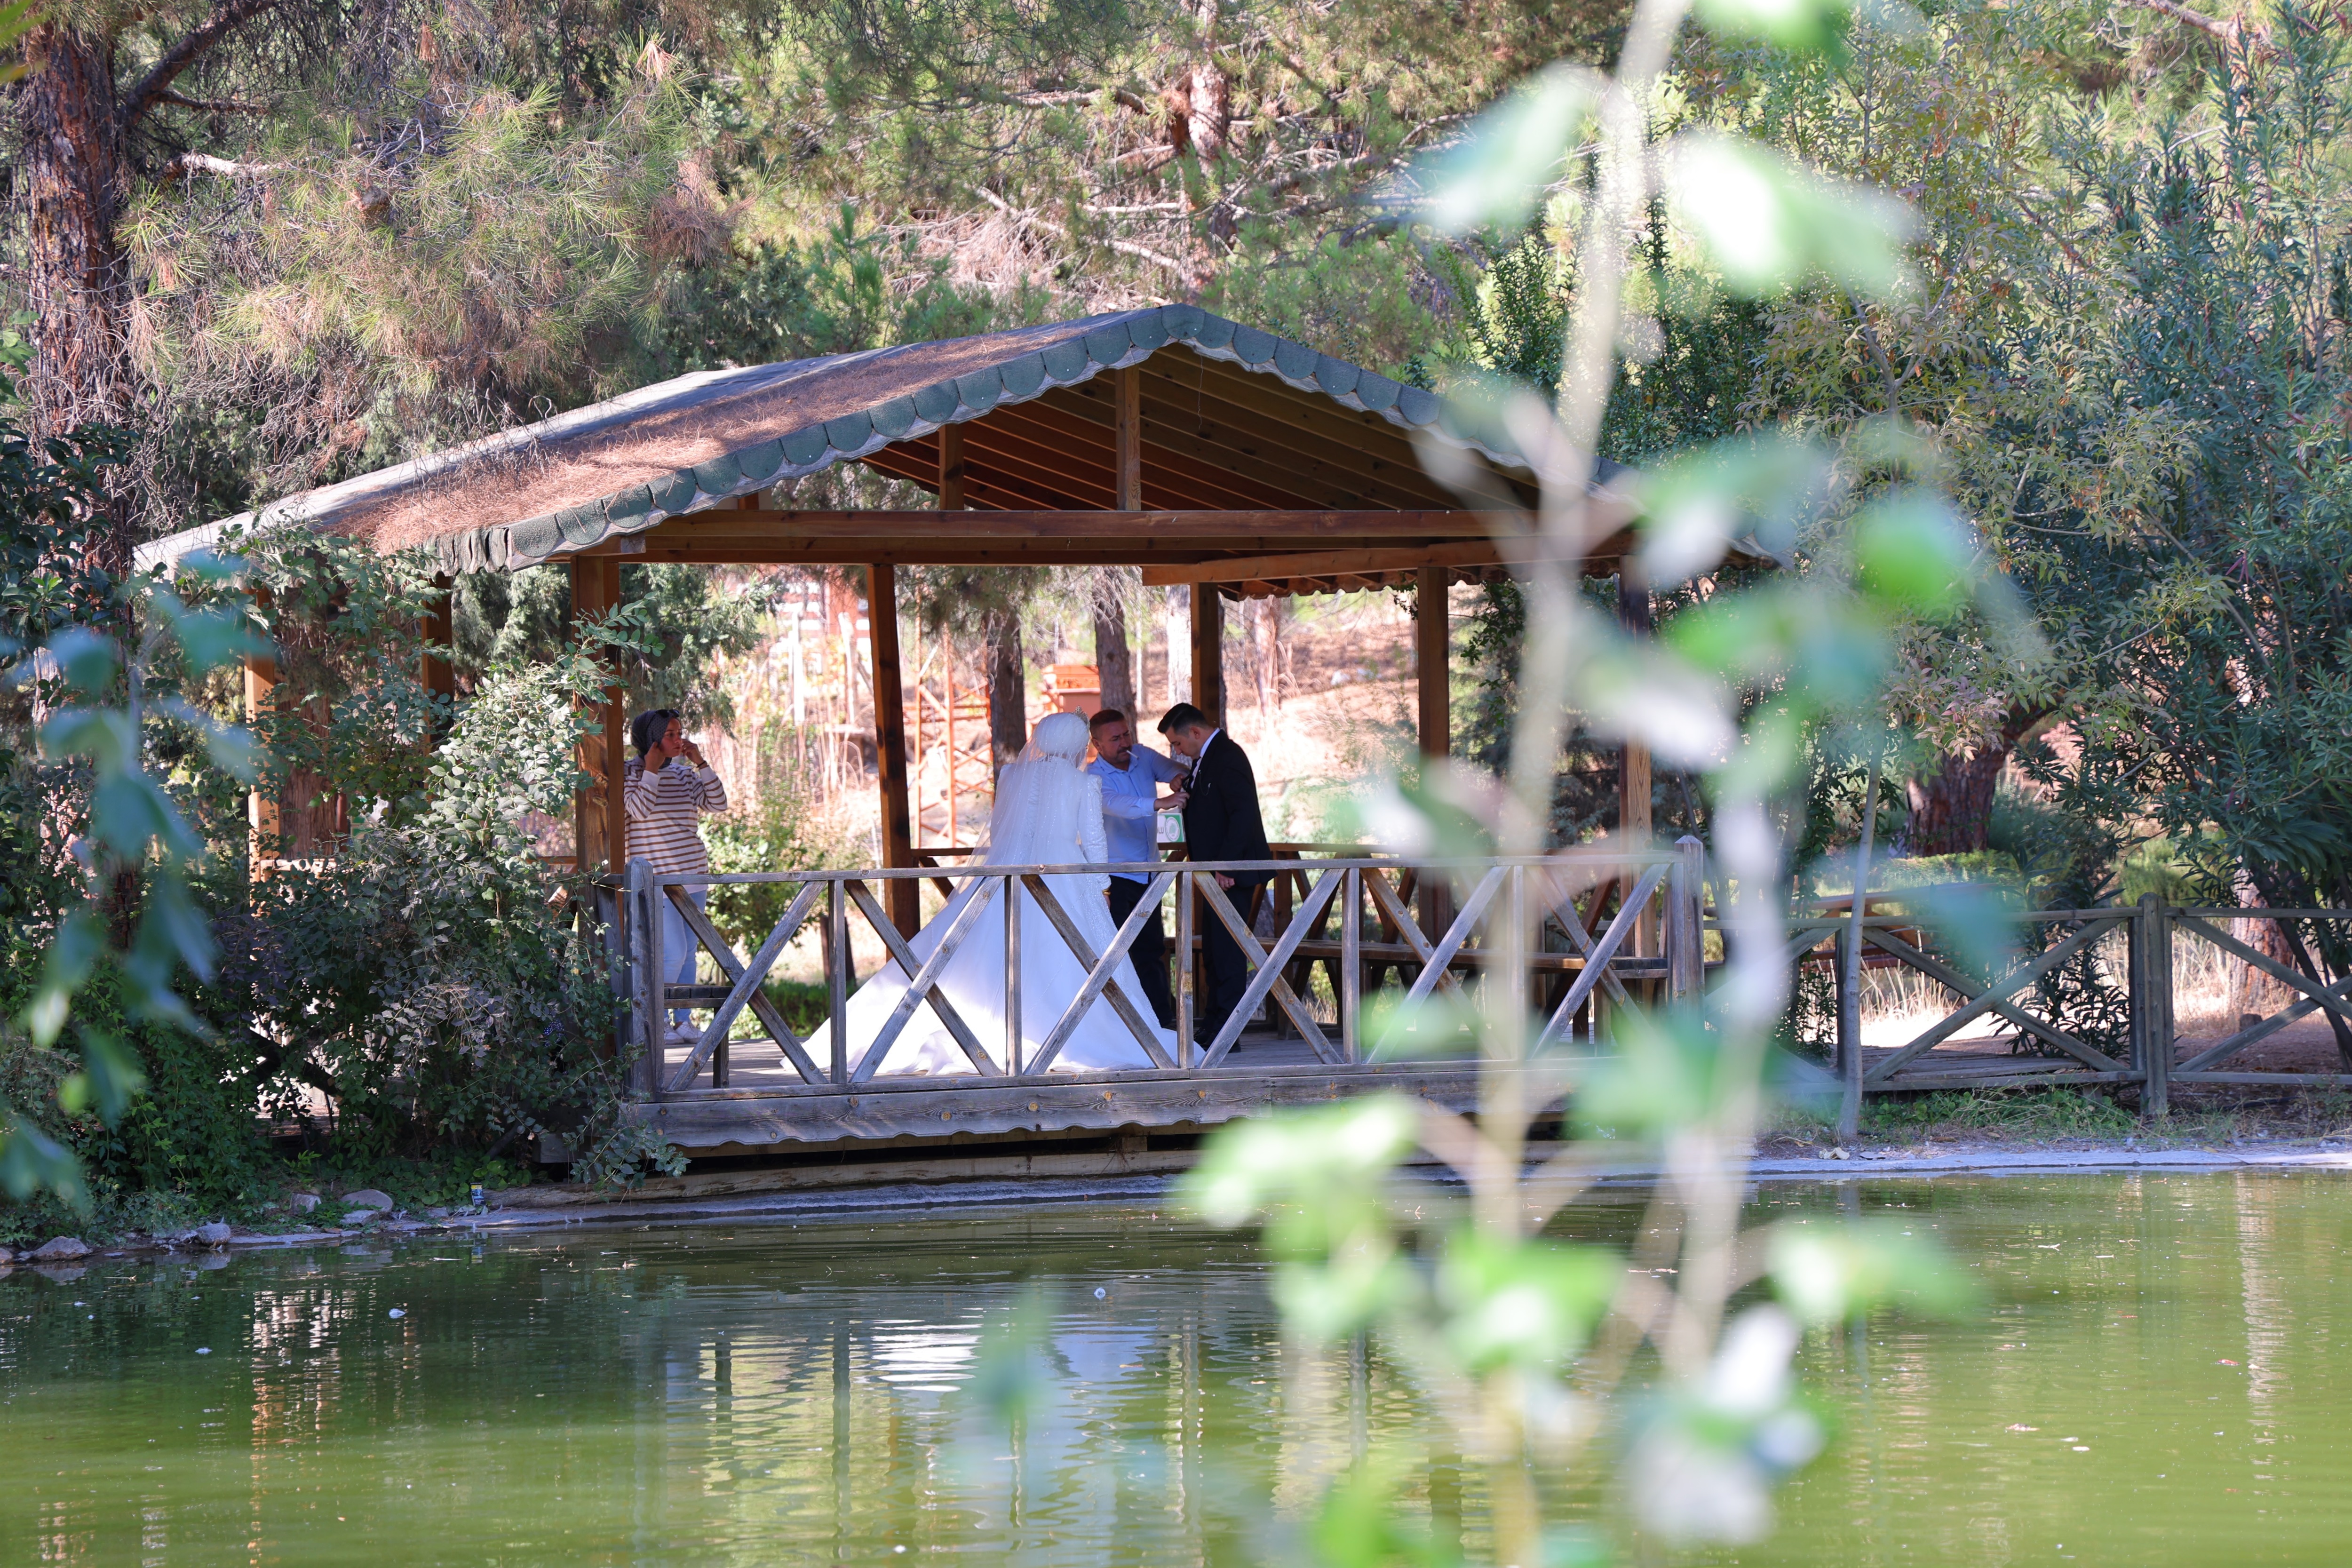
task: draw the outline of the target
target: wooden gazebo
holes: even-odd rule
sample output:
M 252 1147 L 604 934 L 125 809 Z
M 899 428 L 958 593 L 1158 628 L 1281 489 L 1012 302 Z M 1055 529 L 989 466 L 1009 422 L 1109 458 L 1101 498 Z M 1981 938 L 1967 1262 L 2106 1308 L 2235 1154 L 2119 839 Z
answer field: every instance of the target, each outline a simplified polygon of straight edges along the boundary
M 291 525 L 363 538 L 381 550 L 430 547 L 449 573 L 568 563 L 575 610 L 593 613 L 616 605 L 623 561 L 864 565 L 868 571 L 885 863 L 912 866 L 894 570 L 917 563 L 992 565 L 1137 564 L 1148 584 L 1192 584 L 1193 700 L 1220 714 L 1222 598 L 1417 584 L 1423 605 L 1443 605 L 1447 585 L 1507 565 L 1491 523 L 1424 473 L 1414 442 L 1433 438 L 1460 449 L 1498 491 L 1535 500 L 1531 467 L 1500 437 L 1455 428 L 1433 394 L 1184 304 L 953 340 L 684 376 L 439 455 L 322 488 L 149 547 L 149 559 L 177 554 L 228 530 Z M 615 686 L 582 763 L 597 785 L 581 795 L 576 825 L 581 864 L 619 871 L 627 858 L 619 761 L 626 718 Z M 931 510 L 817 511 L 776 507 L 773 488 L 845 462 L 911 482 L 937 497 Z M 1446 619 L 1423 613 L 1417 632 L 1420 745 L 1442 754 L 1448 731 Z M 917 883 L 890 881 L 893 921 L 912 929 Z M 1627 801 L 1647 836 L 1647 768 Z M 1620 528 L 1592 562 L 1609 571 L 1625 538 Z M 1621 525 L 1628 505 L 1603 486 L 1596 497 Z

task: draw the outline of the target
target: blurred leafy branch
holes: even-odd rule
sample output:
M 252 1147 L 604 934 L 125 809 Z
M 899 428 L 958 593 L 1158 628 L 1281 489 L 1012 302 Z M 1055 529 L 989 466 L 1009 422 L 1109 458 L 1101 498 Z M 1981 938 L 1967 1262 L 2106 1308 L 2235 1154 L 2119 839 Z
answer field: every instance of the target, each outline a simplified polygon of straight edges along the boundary
M 25 709 L 40 758 L 77 774 L 81 812 L 58 810 L 43 826 L 51 871 L 79 883 L 75 894 L 51 911 L 39 983 L 14 1023 L 46 1052 L 72 1026 L 81 1067 L 58 1085 L 57 1098 L 69 1115 L 91 1107 L 111 1127 L 142 1086 L 142 1074 L 121 1037 L 103 1022 L 75 1018 L 75 999 L 103 969 L 119 973 L 121 1015 L 130 1021 L 199 1036 L 208 1029 L 179 993 L 179 972 L 211 980 L 217 946 L 189 887 L 205 846 L 147 761 L 146 729 L 152 721 L 179 726 L 200 738 L 215 766 L 236 778 L 252 776 L 250 737 L 187 700 L 187 688 L 257 645 L 241 610 L 220 593 L 237 570 L 235 561 L 201 554 L 188 560 L 176 584 L 152 574 L 119 577 L 89 564 L 92 532 L 106 519 L 97 480 L 123 441 L 104 430 L 37 444 L 0 425 L 0 515 L 8 563 L 0 588 L 0 682 Z M 18 1200 L 46 1190 L 75 1202 L 86 1195 L 73 1154 L 13 1107 L 0 1104 L 0 1187 Z M 29 731 L 10 724 L 5 745 Z
M 1475 1117 L 1383 1097 L 1223 1132 L 1189 1183 L 1192 1203 L 1211 1224 L 1262 1224 L 1287 1331 L 1314 1344 L 1375 1329 L 1402 1354 L 1454 1441 L 1483 1466 L 1496 1563 L 1591 1560 L 1602 1548 L 1555 1522 L 1561 1484 L 1603 1430 L 1625 1443 L 1624 1492 L 1639 1535 L 1664 1543 L 1754 1541 L 1769 1528 L 1770 1489 L 1825 1440 L 1790 1372 L 1802 1327 L 1895 1301 L 1947 1310 L 1966 1300 L 1964 1279 L 1912 1240 L 1863 1226 L 1742 1231 L 1739 1208 L 1746 1163 L 1765 1102 L 1769 1045 L 1787 1005 L 1785 853 L 1818 735 L 1878 728 L 1882 688 L 1904 632 L 1971 613 L 2025 649 L 2032 640 L 1938 489 L 1937 455 L 1892 417 L 1871 432 L 1863 458 L 1774 429 L 1651 453 L 1647 470 L 1611 481 L 1640 514 L 1631 569 L 1653 585 L 1699 584 L 1661 637 L 1628 636 L 1581 591 L 1595 550 L 1614 526 L 1597 466 L 1627 344 L 1633 287 L 1669 260 L 1706 287 L 1685 291 L 1685 308 L 1804 287 L 1863 301 L 1911 289 L 1906 208 L 1716 131 L 1677 127 L 1657 100 L 1686 0 L 1638 0 L 1612 73 L 1562 62 L 1531 78 L 1410 177 L 1435 226 L 1460 234 L 1546 209 L 1556 265 L 1578 280 L 1556 333 L 1558 372 L 1524 349 L 1508 356 L 1538 384 L 1496 377 L 1455 388 L 1449 413 L 1457 430 L 1497 429 L 1535 460 L 1541 504 L 1507 517 L 1525 613 L 1517 706 L 1499 776 L 1442 767 L 1394 790 L 1384 813 L 1421 853 L 1522 856 L 1545 850 L 1570 716 L 1702 777 L 1712 804 L 1712 864 L 1727 959 L 1707 994 L 1657 1010 L 1619 1009 L 1601 1049 L 1544 1046 L 1514 986 L 1484 984 L 1471 1025 L 1483 1063 Z M 1386 1458 L 1332 1485 L 1313 1540 L 1326 1562 L 1371 1564 L 1416 1555 L 1391 1504 L 1399 1468 Z M 1662 1173 L 1632 1256 L 1546 1240 L 1544 1226 L 1612 1163 L 1645 1152 Z M 1860 20 L 1839 0 L 1787 5 L 1710 0 L 1700 18 L 1714 32 L 1807 52 L 1841 51 Z M 1735 541 L 1805 566 L 1742 584 L 1717 575 Z M 1423 461 L 1477 505 L 1498 506 L 1450 445 L 1427 441 Z M 1405 1188 L 1398 1167 L 1417 1150 L 1452 1169 L 1465 1198 Z M 1530 1168 L 1529 1130 L 1565 1100 L 1579 1135 Z M 1610 1400 L 1644 1350 L 1655 1352 L 1660 1387 L 1623 1413 Z M 1535 935 L 1497 916 L 1487 929 L 1503 975 Z M 1738 1307 L 1739 1293 L 1769 1279 L 1776 1300 Z

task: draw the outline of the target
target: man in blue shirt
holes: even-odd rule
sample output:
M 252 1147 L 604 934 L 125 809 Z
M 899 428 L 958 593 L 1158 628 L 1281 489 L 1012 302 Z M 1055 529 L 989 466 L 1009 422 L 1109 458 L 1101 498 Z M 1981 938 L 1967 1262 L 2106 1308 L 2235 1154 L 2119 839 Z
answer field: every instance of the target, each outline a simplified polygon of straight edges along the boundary
M 1187 797 L 1181 790 L 1155 800 L 1158 784 L 1181 781 L 1188 775 L 1175 762 L 1148 747 L 1137 746 L 1132 724 L 1122 711 L 1108 708 L 1091 717 L 1090 732 L 1097 757 L 1087 770 L 1102 780 L 1103 808 L 1109 862 L 1115 864 L 1158 861 L 1157 813 L 1162 810 L 1181 810 Z M 1171 990 L 1162 917 L 1156 903 L 1129 949 L 1141 984 L 1162 1027 L 1173 1027 L 1176 1009 Z M 1108 902 L 1114 921 L 1123 924 L 1147 890 L 1148 880 L 1133 874 L 1113 873 L 1108 883 Z

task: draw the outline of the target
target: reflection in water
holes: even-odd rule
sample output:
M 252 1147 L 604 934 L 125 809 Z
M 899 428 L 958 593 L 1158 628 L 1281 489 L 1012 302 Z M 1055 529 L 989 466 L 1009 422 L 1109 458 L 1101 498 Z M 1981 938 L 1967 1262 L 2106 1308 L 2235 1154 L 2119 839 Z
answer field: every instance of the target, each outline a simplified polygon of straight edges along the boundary
M 1128 1210 L 1052 1210 L 908 1224 L 594 1233 L 238 1258 L 224 1271 L 125 1259 L 58 1281 L 21 1270 L 0 1283 L 0 1563 L 877 1563 L 940 1550 L 982 1564 L 1234 1563 L 1301 1560 L 1286 1530 L 1310 1510 L 1330 1474 L 1401 1446 L 1422 1458 L 1406 1506 L 1475 1560 L 1484 1542 L 1475 1472 L 1437 1449 L 1419 1396 L 1372 1338 L 1311 1353 L 1284 1347 L 1246 1246 Z M 2332 1280 L 2347 1223 L 2333 1179 L 2244 1175 L 1874 1184 L 1761 1192 L 1756 1218 L 1872 1213 L 1943 1236 L 1988 1281 L 1980 1321 L 1930 1328 L 1883 1317 L 1823 1331 L 1807 1345 L 1804 1372 L 1840 1425 L 1836 1446 L 1785 1497 L 1783 1534 L 1742 1563 L 2334 1563 L 2352 1475 L 2329 1345 L 2352 1325 Z M 1045 1288 L 1029 1396 L 1009 1424 L 983 1395 L 996 1345 L 1038 1284 Z M 1634 1211 L 1615 1200 L 1566 1216 L 1579 1235 L 1622 1236 Z

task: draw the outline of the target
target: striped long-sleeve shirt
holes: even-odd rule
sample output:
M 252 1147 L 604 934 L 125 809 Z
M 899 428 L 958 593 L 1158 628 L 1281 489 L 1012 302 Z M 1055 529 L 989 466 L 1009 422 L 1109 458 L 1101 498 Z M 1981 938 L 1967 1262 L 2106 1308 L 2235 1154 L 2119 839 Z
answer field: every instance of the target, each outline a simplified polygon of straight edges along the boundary
M 628 829 L 627 853 L 631 858 L 644 858 L 657 875 L 694 875 L 709 869 L 708 851 L 698 833 L 698 816 L 705 813 L 726 811 L 729 803 L 723 784 L 711 768 L 690 769 L 677 761 L 650 773 L 634 758 L 625 767 L 625 794 Z

